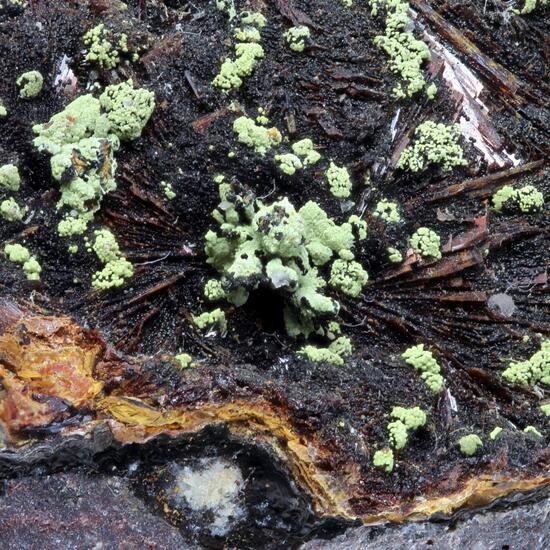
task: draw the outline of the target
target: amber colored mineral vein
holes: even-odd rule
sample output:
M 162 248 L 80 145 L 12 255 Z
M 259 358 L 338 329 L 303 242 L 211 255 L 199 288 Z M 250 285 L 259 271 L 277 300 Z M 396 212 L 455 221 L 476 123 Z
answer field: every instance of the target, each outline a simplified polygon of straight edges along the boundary
M 444 490 L 409 501 L 386 502 L 386 508 L 379 512 L 358 514 L 351 503 L 360 475 L 354 461 L 334 472 L 329 472 L 319 466 L 322 461 L 329 458 L 331 452 L 316 435 L 298 433 L 287 411 L 270 403 L 262 397 L 241 398 L 219 403 L 209 402 L 162 410 L 130 395 L 104 395 L 103 381 L 95 379 L 94 366 L 104 353 L 104 347 L 95 332 L 83 330 L 66 317 L 25 316 L 12 308 L 0 323 L 0 378 L 4 391 L 0 398 L 0 419 L 12 447 L 27 442 L 24 429 L 45 427 L 64 418 L 65 408 L 56 409 L 52 402 L 60 401 L 95 414 L 97 419 L 81 427 L 88 431 L 99 422 L 107 422 L 117 440 L 123 443 L 144 442 L 162 433 L 173 435 L 195 433 L 212 424 L 223 423 L 236 435 L 248 440 L 269 445 L 275 454 L 286 462 L 295 481 L 311 495 L 316 511 L 320 514 L 360 520 L 369 523 L 387 520 L 398 521 L 427 517 L 436 512 L 449 513 L 462 506 L 489 502 L 512 491 L 527 490 L 549 484 L 550 476 L 530 476 L 525 472 L 510 472 L 480 475 L 457 483 L 447 495 Z
M 142 428 L 142 440 L 161 433 L 170 432 L 176 434 L 197 432 L 211 424 L 218 423 L 225 423 L 231 431 L 248 439 L 261 440 L 269 444 L 280 458 L 287 462 L 294 478 L 314 497 L 318 513 L 334 515 L 350 518 L 354 516 L 347 502 L 345 491 L 336 489 L 336 481 L 316 468 L 312 455 L 322 456 L 323 452 L 318 442 L 313 440 L 303 443 L 293 429 L 289 419 L 271 407 L 269 403 L 259 399 L 250 402 L 242 400 L 221 404 L 206 404 L 197 409 L 173 410 L 160 412 L 137 401 L 121 397 L 107 397 L 99 402 L 98 407 L 126 427 L 131 426 Z M 122 442 L 128 437 L 127 431 L 113 426 L 114 432 Z M 280 445 L 279 441 L 284 441 L 284 448 Z

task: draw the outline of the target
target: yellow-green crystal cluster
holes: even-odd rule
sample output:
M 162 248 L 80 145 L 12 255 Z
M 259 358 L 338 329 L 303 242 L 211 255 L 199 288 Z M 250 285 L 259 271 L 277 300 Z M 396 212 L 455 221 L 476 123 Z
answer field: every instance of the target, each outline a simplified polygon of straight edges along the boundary
M 275 155 L 274 158 L 282 172 L 288 175 L 294 175 L 297 170 L 298 170 L 304 167 L 299 157 L 291 153 L 286 153 L 284 154 Z
M 104 265 L 103 269 L 93 274 L 92 281 L 92 286 L 102 290 L 118 287 L 124 284 L 126 279 L 132 277 L 134 272 L 132 264 L 122 255 L 118 244 L 112 232 L 106 229 L 95 231 L 95 241 L 92 247 L 98 258 Z
M 425 425 L 427 419 L 425 412 L 418 407 L 408 408 L 398 406 L 393 408 L 391 415 L 395 420 L 388 424 L 389 439 L 395 449 L 399 450 L 405 447 L 410 432 L 416 430 Z
M 387 252 L 388 254 L 388 258 L 391 263 L 398 263 L 402 262 L 403 258 L 403 256 L 401 252 L 396 248 L 392 247 L 388 247 Z
M 306 26 L 300 25 L 289 28 L 284 34 L 284 36 L 291 50 L 298 52 L 303 52 L 306 46 L 310 39 L 311 35 L 310 29 Z
M 100 23 L 88 31 L 83 37 L 83 43 L 89 47 L 85 57 L 85 61 L 97 63 L 102 69 L 114 69 L 120 62 L 120 52 L 128 53 L 128 37 L 124 32 L 117 38 L 111 30 L 106 28 L 104 24 Z
M 409 97 L 421 90 L 426 85 L 421 68 L 423 63 L 431 57 L 428 46 L 422 41 L 415 38 L 414 34 L 407 30 L 410 23 L 408 15 L 409 4 L 400 0 L 383 0 L 387 8 L 387 14 L 385 24 L 385 34 L 375 37 L 374 43 L 383 49 L 389 57 L 389 66 L 394 73 L 399 74 L 402 80 L 393 90 L 394 95 L 399 98 Z M 371 3 L 373 14 L 377 12 L 378 0 Z
M 240 87 L 243 83 L 243 79 L 250 76 L 253 72 L 258 61 L 264 57 L 264 51 L 262 46 L 258 43 L 261 39 L 260 30 L 265 26 L 266 22 L 265 18 L 261 13 L 253 12 L 246 12 L 241 15 L 240 24 L 241 26 L 235 29 L 235 37 L 238 41 L 235 45 L 235 59 L 225 59 L 221 66 L 220 71 L 213 81 L 213 85 L 220 88 L 225 91 Z
M 523 7 L 519 12 L 523 15 L 526 15 L 532 13 L 537 7 L 538 6 L 545 6 L 548 4 L 548 0 L 525 0 L 525 3 Z M 512 11 L 514 11 L 518 13 L 517 9 Z
M 7 0 L 4 2 L 0 1 L 0 9 L 5 7 L 10 6 L 17 8 L 26 8 L 28 5 L 28 0 Z
M 349 261 L 341 259 L 337 259 L 332 264 L 329 284 L 343 293 L 352 297 L 358 297 L 368 281 L 368 274 L 358 262 L 354 261 Z
M 60 236 L 69 236 L 83 233 L 99 208 L 103 197 L 117 187 L 115 179 L 116 163 L 114 156 L 120 145 L 120 140 L 130 140 L 138 137 L 152 114 L 155 104 L 153 93 L 143 89 L 135 89 L 131 80 L 117 85 L 108 86 L 98 99 L 89 94 L 78 97 L 61 112 L 51 117 L 50 122 L 34 125 L 33 130 L 37 136 L 33 143 L 38 149 L 51 155 L 50 163 L 53 178 L 60 183 L 61 197 L 56 207 L 66 211 L 58 226 Z
M 230 22 L 237 16 L 237 12 L 235 7 L 234 0 L 216 0 L 216 6 L 218 10 L 227 12 Z
M 436 232 L 426 227 L 421 227 L 411 236 L 410 243 L 412 249 L 423 257 L 438 259 L 442 258 L 440 238 Z
M 20 189 L 21 183 L 21 179 L 17 165 L 11 164 L 6 164 L 0 167 L 0 193 L 7 192 L 16 192 Z M 8 197 L 0 202 L 0 217 L 9 222 L 16 222 L 22 220 L 27 209 L 26 207 L 21 207 L 13 197 Z
M 427 420 L 426 413 L 418 407 L 407 408 L 399 406 L 394 406 L 390 415 L 395 419 L 387 425 L 388 435 L 390 444 L 397 450 L 403 449 L 406 445 L 410 432 L 417 430 L 425 425 Z M 384 470 L 389 473 L 393 470 L 394 464 L 394 454 L 392 448 L 386 447 L 386 448 L 376 451 L 373 457 L 373 465 Z
M 420 344 L 409 348 L 401 355 L 406 363 L 412 366 L 419 372 L 422 379 L 434 393 L 440 392 L 444 385 L 444 380 L 440 373 L 440 368 L 431 351 L 424 349 L 424 344 Z
M 207 281 L 204 287 L 204 295 L 208 301 L 212 302 L 219 301 L 225 298 L 226 294 L 224 290 L 220 281 L 215 279 L 212 279 Z
M 550 338 L 542 341 L 540 350 L 533 354 L 528 360 L 516 362 L 511 362 L 507 368 L 502 372 L 502 376 L 509 382 L 526 386 L 532 386 L 538 382 L 550 386 Z
M 435 98 L 437 92 L 437 88 L 436 84 L 432 82 L 426 89 L 426 96 L 431 100 Z
M 326 347 L 322 348 L 311 345 L 306 345 L 299 350 L 299 354 L 314 362 L 324 362 L 340 366 L 344 366 L 344 358 L 352 354 L 352 344 L 350 339 L 346 336 L 342 336 L 337 338 Z
M 0 202 L 0 216 L 7 221 L 12 222 L 21 221 L 26 211 L 26 207 L 21 207 L 13 198 L 9 198 Z
M 33 70 L 22 74 L 17 78 L 16 83 L 19 89 L 19 97 L 27 99 L 31 99 L 39 95 L 42 90 L 44 80 L 42 75 L 39 71 Z
M 399 450 L 405 447 L 408 436 L 407 429 L 404 423 L 399 420 L 388 423 L 388 431 L 389 439 L 395 449 Z
M 220 333 L 224 334 L 227 330 L 227 323 L 225 313 L 219 307 L 209 312 L 204 312 L 201 314 L 193 316 L 193 322 L 198 328 L 202 330 L 216 326 L 218 326 Z
M 155 108 L 155 98 L 154 93 L 145 89 L 135 89 L 132 80 L 128 80 L 117 85 L 108 86 L 99 98 L 101 109 L 109 125 L 109 131 L 114 134 L 122 141 L 138 139 Z
M 336 198 L 347 198 L 350 196 L 352 187 L 351 179 L 348 171 L 346 167 L 339 167 L 332 160 L 326 172 L 326 177 L 328 181 L 330 191 Z
M 264 126 L 256 123 L 253 119 L 243 116 L 236 118 L 233 124 L 233 130 L 237 135 L 238 141 L 251 148 L 258 154 L 262 156 L 266 154 L 272 147 L 279 144 L 282 139 L 280 132 L 275 128 L 267 128 Z
M 296 142 L 292 145 L 292 149 L 293 153 L 299 157 L 303 163 L 304 166 L 314 165 L 321 159 L 321 155 L 315 148 L 315 146 L 312 140 L 308 138 L 306 138 Z
M 373 213 L 374 216 L 380 218 L 388 223 L 398 223 L 401 219 L 398 210 L 398 204 L 394 202 L 388 200 L 384 198 L 378 202 Z
M 430 163 L 438 165 L 447 172 L 458 166 L 468 165 L 459 142 L 460 128 L 458 124 L 448 125 L 431 121 L 425 121 L 415 129 L 413 144 L 406 147 L 402 153 L 397 163 L 397 167 L 414 172 L 424 171 Z
M 388 473 L 392 473 L 394 466 L 394 457 L 393 450 L 389 448 L 385 448 L 375 451 L 373 458 L 373 465 L 378 468 L 382 469 Z
M 176 197 L 176 193 L 174 191 L 171 183 L 169 182 L 163 181 L 159 184 L 162 189 L 165 196 L 168 200 L 172 200 Z
M 542 192 L 532 185 L 526 185 L 520 188 L 516 189 L 509 185 L 505 185 L 494 194 L 492 198 L 493 206 L 498 212 L 505 211 L 511 212 L 519 210 L 523 213 L 531 213 L 541 211 L 544 205 L 544 197 Z
M 298 212 L 286 197 L 267 206 L 256 199 L 251 192 L 222 182 L 219 187 L 220 197 L 220 207 L 212 213 L 220 228 L 219 234 L 213 231 L 207 232 L 205 249 L 208 263 L 220 272 L 223 287 L 230 302 L 239 307 L 247 301 L 248 293 L 262 284 L 282 294 L 285 299 L 285 322 L 288 333 L 294 336 L 301 334 L 308 335 L 319 327 L 320 321 L 338 315 L 339 303 L 322 293 L 327 282 L 319 275 L 317 267 L 329 263 L 335 254 L 342 260 L 349 262 L 355 258 L 352 249 L 357 241 L 366 237 L 366 224 L 356 216 L 351 216 L 348 222 L 338 225 L 315 203 L 309 200 Z M 353 285 L 362 284 L 365 272 L 354 273 L 347 273 L 350 292 L 357 292 Z M 352 279 L 353 275 L 358 275 L 360 282 Z
M 39 263 L 34 256 L 30 254 L 29 250 L 25 247 L 19 244 L 5 244 L 4 251 L 10 261 L 14 263 L 21 264 L 28 280 L 39 280 L 42 269 Z
M 178 362 L 179 366 L 181 369 L 185 369 L 189 368 L 193 366 L 193 360 L 191 355 L 187 353 L 182 353 L 174 356 L 174 359 Z
M 530 425 L 526 427 L 525 427 L 523 431 L 523 432 L 528 434 L 532 434 L 540 438 L 542 438 L 543 437 L 539 430 L 535 427 Z
M 288 175 L 293 175 L 296 171 L 308 166 L 315 164 L 319 161 L 321 157 L 320 153 L 316 149 L 311 139 L 305 138 L 293 144 L 291 148 L 293 152 L 279 155 L 275 155 L 274 160 L 278 163 L 280 170 Z
M 19 190 L 21 181 L 19 171 L 17 166 L 12 164 L 6 164 L 0 167 L 0 190 L 7 191 L 15 192 Z
M 479 436 L 475 434 L 469 434 L 461 437 L 458 441 L 459 448 L 461 453 L 466 456 L 473 456 L 477 451 L 477 450 L 483 446 L 483 443 Z

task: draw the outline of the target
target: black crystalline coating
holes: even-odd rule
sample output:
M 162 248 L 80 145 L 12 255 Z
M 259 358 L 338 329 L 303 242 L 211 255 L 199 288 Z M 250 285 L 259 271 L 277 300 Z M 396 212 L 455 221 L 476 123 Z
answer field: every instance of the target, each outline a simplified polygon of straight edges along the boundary
M 521 18 L 486 0 L 459 2 L 410 0 L 421 25 L 448 39 L 451 24 L 481 48 L 477 53 L 458 39 L 445 44 L 481 76 L 493 126 L 480 127 L 490 143 L 522 159 L 517 172 L 490 166 L 468 141 L 463 143 L 469 166 L 444 175 L 434 166 L 419 174 L 402 173 L 391 166 L 398 146 L 424 119 L 448 123 L 458 117 L 457 99 L 442 83 L 437 63 L 423 73 L 440 88 L 433 101 L 421 94 L 400 103 L 390 93 L 398 78 L 389 71 L 386 56 L 372 41 L 384 28 L 383 13 L 372 18 L 367 2 L 356 1 L 352 10 L 338 0 L 275 0 L 264 3 L 267 25 L 261 34 L 266 55 L 235 95 L 249 118 L 262 106 L 289 143 L 310 137 L 324 158 L 291 179 L 282 174 L 269 154 L 262 158 L 237 142 L 231 123 L 238 114 L 227 110 L 229 98 L 210 86 L 224 57 L 233 54 L 232 30 L 214 2 L 134 0 L 121 12 L 118 2 L 102 0 L 34 0 L 27 10 L 11 7 L 0 12 L 0 97 L 9 115 L 0 121 L 0 163 L 17 163 L 23 180 L 16 200 L 29 208 L 28 224 L 0 223 L 0 242 L 24 242 L 42 264 L 41 282 L 27 282 L 16 265 L 0 258 L 0 297 L 30 304 L 52 315 L 71 315 L 80 325 L 100 330 L 107 343 L 129 353 L 189 352 L 202 366 L 184 378 L 162 360 L 146 359 L 139 374 L 125 372 L 127 378 L 146 378 L 156 397 L 170 394 L 176 407 L 238 394 L 244 399 L 265 398 L 282 413 L 288 413 L 300 438 L 315 435 L 328 450 L 321 466 L 337 479 L 351 464 L 362 483 L 352 486 L 351 505 L 357 516 L 436 493 L 455 475 L 470 478 L 504 468 L 536 475 L 548 468 L 547 441 L 525 436 L 521 430 L 531 424 L 548 436 L 548 421 L 540 410 L 538 390 L 509 385 L 500 374 L 510 360 L 528 358 L 540 348 L 536 334 L 550 335 L 548 279 L 550 177 L 544 158 L 548 158 L 549 96 L 545 42 L 550 22 L 547 9 Z M 313 199 L 339 224 L 353 214 L 363 214 L 370 235 L 355 252 L 371 281 L 357 301 L 339 297 L 344 331 L 354 342 L 354 358 L 343 368 L 306 362 L 295 354 L 300 345 L 285 334 L 278 297 L 260 288 L 243 308 L 227 308 L 229 329 L 226 337 L 201 335 L 192 327 L 191 315 L 209 308 L 202 296 L 205 281 L 217 276 L 203 255 L 204 234 L 216 226 L 210 215 L 219 202 L 214 176 L 221 173 L 269 203 L 285 196 L 298 208 Z M 18 476 L 82 473 L 88 480 L 94 471 L 127 479 L 130 464 L 142 464 L 130 481 L 147 509 L 161 516 L 154 482 L 139 484 L 142 470 L 154 480 L 161 464 L 220 453 L 235 458 L 249 474 L 250 521 L 229 534 L 233 545 L 260 547 L 283 542 L 293 547 L 308 537 L 333 535 L 346 524 L 314 518 L 308 501 L 264 451 L 234 443 L 214 430 L 182 442 L 158 440 L 119 449 L 108 430 L 99 427 L 91 438 L 61 437 L 62 428 L 90 421 L 87 412 L 24 435 L 36 437 L 34 446 L 0 452 L 0 473 L 7 496 Z M 106 196 L 90 230 L 109 226 L 127 258 L 137 267 L 127 286 L 104 293 L 91 291 L 91 274 L 101 266 L 82 244 L 77 254 L 67 254 L 68 241 L 57 236 L 59 186 L 50 177 L 50 158 L 32 147 L 32 125 L 45 122 L 86 90 L 95 71 L 102 87 L 132 78 L 136 85 L 155 92 L 157 106 L 140 139 L 122 145 L 116 155 L 118 189 Z M 84 62 L 82 35 L 95 24 L 104 21 L 140 37 L 144 48 L 139 62 L 102 72 Z M 388 414 L 395 404 L 420 407 L 428 413 L 427 428 L 411 436 L 390 477 L 372 467 L 372 452 L 387 443 Z M 419 227 L 430 227 L 441 236 L 442 245 L 462 249 L 444 254 L 442 263 L 414 266 L 411 272 L 396 275 L 387 259 L 387 248 L 396 246 L 405 254 L 409 237 Z M 492 193 L 505 183 L 516 185 L 528 178 L 546 197 L 546 210 L 539 214 L 497 214 L 489 207 Z M 400 356 L 404 349 L 421 341 L 437 355 L 449 394 L 434 396 Z M 354 184 L 351 205 L 331 197 L 322 166 L 330 160 L 349 169 Z M 485 437 L 482 453 L 467 459 L 457 451 L 456 438 L 467 431 L 486 435 L 497 424 L 506 430 L 495 442 Z M 15 78 L 26 70 L 41 70 L 45 86 L 37 99 L 19 101 Z M 281 33 L 298 22 L 312 27 L 312 46 L 300 55 L 291 51 Z M 399 204 L 403 223 L 386 225 L 370 214 L 382 197 Z M 77 81 L 76 89 L 56 90 L 54 81 L 65 55 Z M 514 315 L 506 317 L 488 307 L 489 297 L 504 293 L 514 299 Z M 258 502 L 265 502 L 281 526 L 279 532 L 270 523 L 262 534 Z M 500 80 L 489 60 L 499 64 L 516 78 Z M 166 201 L 161 181 L 171 182 L 176 198 Z M 260 487 L 267 479 L 279 489 L 265 495 Z M 200 529 L 201 544 L 219 545 Z M 390 127 L 398 108 L 400 113 L 393 137 Z M 442 27 L 431 14 L 430 6 L 443 17 Z M 462 185 L 479 179 L 477 188 Z

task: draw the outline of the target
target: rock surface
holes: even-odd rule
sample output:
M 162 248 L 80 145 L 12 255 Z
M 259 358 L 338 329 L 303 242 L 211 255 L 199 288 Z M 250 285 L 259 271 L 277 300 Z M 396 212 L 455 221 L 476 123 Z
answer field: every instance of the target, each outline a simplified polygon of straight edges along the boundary
M 127 482 L 122 478 L 98 475 L 88 477 L 73 473 L 60 473 L 39 478 L 31 477 L 6 481 L 0 487 L 0 548 L 17 550 L 80 549 L 179 549 L 184 550 L 192 547 L 185 542 L 178 530 L 150 512 L 142 501 L 132 493 Z
M 398 526 L 367 526 L 349 530 L 344 534 L 330 541 L 313 540 L 302 546 L 302 550 L 376 550 L 380 549 L 403 550 L 449 550 L 458 549 L 481 550 L 509 550 L 513 549 L 542 550 L 550 547 L 550 499 L 547 498 L 539 502 L 520 506 L 507 510 L 481 513 L 476 514 L 470 518 L 457 524 L 427 522 L 406 524 Z
M 188 544 L 180 531 L 152 512 L 134 492 L 128 478 L 103 475 L 86 475 L 74 472 L 67 472 L 40 477 L 28 477 L 6 481 L 0 487 L 0 548 L 21 550 L 78 549 L 123 549 L 142 548 L 164 550 L 183 550 L 197 547 Z M 315 539 L 303 545 L 300 550 L 377 550 L 381 548 L 395 550 L 447 550 L 465 548 L 472 550 L 503 550 L 507 549 L 542 550 L 550 547 L 550 498 L 536 502 L 520 504 L 509 509 L 480 512 L 454 524 L 429 522 L 350 528 L 344 534 L 330 540 Z

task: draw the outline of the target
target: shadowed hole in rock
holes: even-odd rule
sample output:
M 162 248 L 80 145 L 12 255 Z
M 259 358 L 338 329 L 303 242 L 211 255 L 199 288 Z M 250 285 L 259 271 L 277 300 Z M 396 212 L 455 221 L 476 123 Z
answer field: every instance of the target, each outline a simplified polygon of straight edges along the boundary
M 208 428 L 198 435 L 176 441 L 164 437 L 141 446 L 131 445 L 120 451 L 104 453 L 101 459 L 101 470 L 128 478 L 135 493 L 153 513 L 177 528 L 188 541 L 207 549 L 236 548 L 298 548 L 303 542 L 312 538 L 331 538 L 343 532 L 351 523 L 331 518 L 318 518 L 313 511 L 309 499 L 297 488 L 284 467 L 262 448 L 239 443 L 224 428 Z
M 282 295 L 270 289 L 261 287 L 251 292 L 245 305 L 243 306 L 249 319 L 254 320 L 262 331 L 268 333 L 285 332 L 284 317 L 283 313 L 285 304 Z

